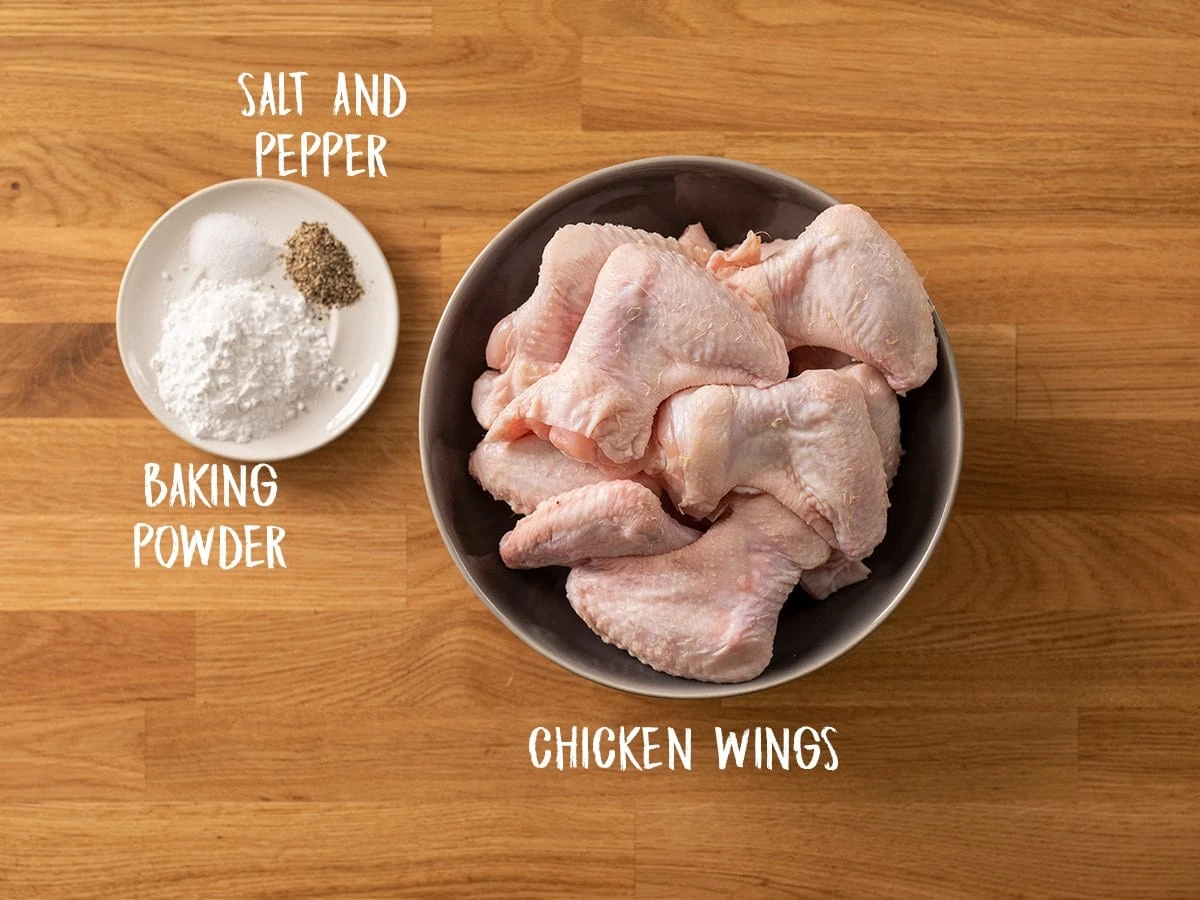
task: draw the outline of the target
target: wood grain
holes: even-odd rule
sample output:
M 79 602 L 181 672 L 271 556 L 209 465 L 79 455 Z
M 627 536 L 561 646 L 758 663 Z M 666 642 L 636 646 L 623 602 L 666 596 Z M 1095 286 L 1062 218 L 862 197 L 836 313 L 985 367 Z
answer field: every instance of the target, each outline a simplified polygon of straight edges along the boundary
M 1180 373 L 1195 362 L 1198 347 L 1180 341 L 1178 325 L 1156 324 L 1116 328 L 1106 323 L 1098 326 L 1082 325 L 1067 335 L 1047 326 L 1021 326 L 1018 353 L 1018 416 L 1023 419 L 1149 419 L 1183 420 L 1200 418 L 1200 383 L 1192 379 L 1171 377 L 1169 373 Z M 1079 361 L 1092 357 L 1093 364 L 1084 368 Z
M 676 853 L 677 824 L 671 821 L 671 801 L 651 800 L 637 803 L 639 894 L 651 897 L 720 897 L 743 893 L 775 898 L 802 896 L 831 872 L 839 873 L 835 890 L 853 896 L 881 893 L 908 898 L 1012 895 L 1030 884 L 1039 897 L 1106 896 L 1117 883 L 1145 896 L 1186 897 L 1194 893 L 1200 880 L 1193 868 L 1178 863 L 1196 845 L 1196 815 L 1172 814 L 1160 806 L 1095 804 L 1064 807 L 1052 804 L 1003 805 L 984 803 L 944 803 L 934 798 L 919 804 L 830 804 L 802 810 L 792 797 L 773 798 L 754 793 L 707 803 L 704 813 L 713 820 L 742 822 L 738 857 L 728 853 L 727 836 L 714 829 L 693 834 L 694 844 L 685 857 Z M 781 855 L 774 835 L 796 832 L 805 836 Z M 713 860 L 702 871 L 688 863 L 701 857 Z M 743 816 L 747 803 L 756 811 L 753 817 Z
M 67 34 L 121 36 L 132 34 L 174 35 L 179 34 L 221 35 L 246 32 L 263 34 L 296 35 L 353 34 L 372 31 L 381 24 L 379 6 L 368 2 L 340 2 L 335 7 L 313 0 L 262 0 L 222 3 L 221 16 L 214 16 L 211 8 L 184 2 L 163 2 L 151 7 L 135 6 L 121 0 L 103 0 L 83 6 L 64 0 L 17 0 L 6 4 L 1 19 L 5 34 L 33 36 Z M 432 10 L 429 4 L 405 4 L 392 7 L 383 18 L 387 31 L 396 35 L 429 35 L 432 27 Z
M 1172 513 L 1200 512 L 1200 472 L 1191 463 L 1200 453 L 1200 423 L 1165 421 L 1148 418 L 1137 420 L 1084 419 L 1031 421 L 1018 429 L 1000 420 L 985 420 L 974 426 L 966 447 L 966 462 L 957 502 L 960 510 L 992 509 L 1086 510 L 1101 513 L 1115 510 Z
M 5 707 L 0 722 L 0 802 L 61 800 L 84 801 L 135 801 L 145 798 L 144 714 L 136 705 L 124 703 L 83 709 L 63 706 Z
M 8 204 L 0 202 L 0 224 L 0 241 L 6 246 L 29 245 L 25 253 L 5 255 L 0 261 L 0 314 L 4 323 L 36 324 L 78 322 L 110 324 L 116 304 L 116 292 L 108 296 L 92 289 L 98 278 L 115 285 L 119 283 L 125 262 L 141 235 L 133 230 L 60 227 L 39 227 L 32 224 L 32 216 L 24 217 L 25 225 L 17 224 L 11 214 L 20 194 L 30 192 L 30 184 L 13 167 L 6 182 L 0 177 L 0 197 L 4 197 L 5 186 L 13 196 Z M 21 207 L 22 214 L 29 212 L 28 207 Z
M 1003 325 L 961 325 L 955 328 L 952 339 L 963 397 L 964 415 L 967 419 L 987 418 L 1012 419 L 1016 412 L 1017 354 L 1016 326 Z
M 266 509 L 235 510 L 147 509 L 143 507 L 124 518 L 90 516 L 83 520 L 60 515 L 3 516 L 0 531 L 0 609 L 189 610 L 208 608 L 314 610 L 371 606 L 402 608 L 405 604 L 406 523 L 403 518 L 376 514 L 354 515 L 330 528 L 328 516 L 293 514 Z M 254 568 L 220 569 L 220 527 L 232 528 L 244 541 L 247 526 L 258 526 L 249 539 L 257 544 Z M 182 525 L 205 536 L 210 528 L 216 528 L 210 566 L 202 566 L 197 557 L 187 566 L 185 552 L 175 544 Z M 284 530 L 279 545 L 284 565 L 266 566 L 265 531 L 267 524 Z M 347 580 L 346 561 L 359 555 L 372 560 L 373 580 Z M 96 562 L 81 574 L 75 560 L 62 555 L 63 545 Z M 170 529 L 159 539 L 134 532 L 137 524 Z M 58 542 L 31 545 L 25 528 Z
M 6 649 L 0 660 L 0 704 L 58 703 L 63 704 L 135 703 L 153 700 L 188 698 L 194 696 L 195 670 L 195 615 L 189 612 L 91 612 L 40 611 L 0 611 L 0 645 Z
M 868 62 L 859 38 L 798 36 L 755 40 L 750 53 L 729 54 L 719 41 L 662 39 L 646 37 L 584 38 L 581 71 L 583 122 L 586 128 L 631 130 L 648 127 L 715 128 L 728 121 L 727 105 L 714 100 L 714 85 L 722 97 L 754 99 L 738 104 L 739 125 L 746 130 L 774 130 L 783 122 L 787 130 L 874 129 L 920 132 L 930 129 L 1009 129 L 1055 133 L 1085 130 L 1195 132 L 1198 124 L 1191 110 L 1178 102 L 1178 91 L 1194 92 L 1200 84 L 1200 72 L 1190 64 L 1194 43 L 1188 38 L 1027 38 L 1017 41 L 943 35 L 932 54 L 928 36 L 905 35 L 872 38 Z M 652 107 L 635 101 L 653 83 L 657 102 Z M 807 89 L 818 67 L 820 91 Z M 663 59 L 671 59 L 669 80 L 663 78 Z M 895 72 L 899 77 L 879 78 L 879 71 Z
M 1080 791 L 1090 798 L 1110 801 L 1125 796 L 1131 785 L 1147 800 L 1178 801 L 1194 798 L 1194 786 L 1200 775 L 1200 756 L 1194 751 L 1200 736 L 1200 708 L 1140 707 L 1086 708 L 1080 710 L 1079 735 L 1082 747 L 1079 763 Z
M 416 651 L 421 641 L 438 637 L 443 646 L 457 627 L 453 617 L 444 613 L 420 617 L 401 610 L 387 608 L 380 610 L 297 613 L 268 610 L 251 612 L 244 609 L 199 613 L 197 633 L 197 701 L 204 703 L 253 703 L 267 705 L 368 705 L 413 703 L 414 685 L 424 680 Z
M 1001 612 L 1044 608 L 1082 612 L 1116 612 L 1185 611 L 1191 608 L 1191 588 L 1200 578 L 1200 556 L 1178 552 L 1200 540 L 1200 518 L 1193 514 L 1065 512 L 959 512 L 953 515 L 932 562 L 923 597 L 924 608 Z M 1156 573 L 1153 579 L 1146 577 L 1147 566 Z
M 536 892 L 605 897 L 633 892 L 633 811 L 627 808 L 578 805 L 566 810 L 551 801 L 522 797 L 505 801 L 413 804 L 363 803 L 190 803 L 14 805 L 0 807 L 0 828 L 11 838 L 0 845 L 0 868 L 9 891 L 29 896 L 63 891 L 96 896 L 176 897 L 181 894 L 308 896 L 344 894 L 377 897 L 442 895 L 520 897 Z M 595 872 L 581 885 L 580 859 Z M 468 843 L 456 837 L 465 834 L 478 836 Z
M 1194 365 L 1200 343 L 1200 15 L 1184 0 L 1072 4 L 970 0 L 666 0 L 654 3 L 509 0 L 317 4 L 16 0 L 0 5 L 0 713 L 0 897 L 718 897 L 1194 897 L 1200 895 L 1200 687 L 1200 377 Z M 575 676 L 531 651 L 477 600 L 452 562 L 426 502 L 415 430 L 425 353 L 448 296 L 479 250 L 520 211 L 566 181 L 624 159 L 679 153 L 723 155 L 780 169 L 870 210 L 911 255 L 945 323 L 957 358 L 967 423 L 965 464 L 955 509 L 935 554 L 903 603 L 855 650 L 790 685 L 718 702 L 656 700 L 618 693 Z M 254 175 L 254 133 L 308 130 L 375 131 L 387 137 L 387 178 L 308 178 L 363 220 L 389 259 L 400 295 L 402 334 L 390 380 L 362 422 L 326 449 L 278 464 L 279 497 L 269 509 L 147 508 L 143 466 L 220 463 L 174 438 L 144 410 L 121 367 L 112 319 L 124 266 L 148 226 L 181 198 L 214 182 Z M 529 762 L 530 729 L 570 725 L 693 728 L 692 771 L 540 770 Z M 261 522 L 285 526 L 287 570 L 132 567 L 132 527 L 139 521 L 200 527 Z M 713 728 L 835 726 L 838 770 L 717 769 Z M 393 71 L 409 90 L 405 114 L 386 122 L 330 115 L 336 72 Z M 307 70 L 304 116 L 242 117 L 238 72 Z
M 1063 338 L 1081 324 L 1081 310 L 1087 310 L 1088 326 L 1119 328 L 1148 325 L 1143 304 L 1148 304 L 1180 327 L 1194 327 L 1198 321 L 1194 297 L 1200 294 L 1200 283 L 1192 283 L 1200 269 L 1200 229 L 1190 226 L 1165 228 L 1139 223 L 1138 218 L 1113 210 L 1112 224 L 1095 226 L 1055 224 L 1063 207 L 1039 197 L 1028 200 L 1032 207 L 1024 222 L 1016 209 L 1013 221 L 999 227 L 908 224 L 912 212 L 898 208 L 887 215 L 891 230 L 919 263 L 927 289 L 950 325 L 985 325 L 998 322 L 1042 326 Z M 1188 196 L 1200 196 L 1200 184 L 1182 188 Z M 968 199 L 978 209 L 990 201 L 982 197 Z M 919 201 L 915 197 L 907 204 L 910 211 Z M 968 179 L 955 179 L 956 186 L 966 184 Z M 1168 269 L 1174 277 L 1162 277 Z
M 984 1 L 925 0 L 899 5 L 882 0 L 819 0 L 801 5 L 785 0 L 676 0 L 656 4 L 622 5 L 616 15 L 613 4 L 579 4 L 564 0 L 518 0 L 514 2 L 452 0 L 435 4 L 433 22 L 435 34 L 537 34 L 547 31 L 578 36 L 711 38 L 715 28 L 726 38 L 801 37 L 817 32 L 823 35 L 853 37 L 886 37 L 901 33 L 950 36 L 1019 37 L 1054 35 L 1095 36 L 1200 36 L 1196 17 L 1170 0 L 1129 6 L 1116 0 L 1089 3 L 1086 8 L 1040 4 L 1001 4 Z
M 1128 611 L 1060 612 L 1044 600 L 1039 611 L 935 611 L 924 608 L 925 589 L 918 587 L 895 614 L 853 652 L 797 683 L 767 693 L 722 701 L 725 708 L 775 714 L 785 721 L 814 704 L 846 707 L 846 718 L 853 720 L 859 707 L 879 704 L 945 706 L 961 710 L 1001 708 L 1017 711 L 1072 703 L 1096 707 L 1147 706 L 1157 704 L 1186 705 L 1194 695 L 1195 648 L 1200 629 L 1193 607 L 1179 612 Z
M 789 125 L 785 132 L 730 134 L 725 150 L 730 156 L 788 171 L 838 197 L 878 212 L 890 230 L 897 224 L 917 223 L 944 226 L 962 236 L 962 226 L 1043 226 L 1050 230 L 1042 235 L 1043 252 L 1053 254 L 1054 285 L 1064 282 L 1068 291 L 1081 261 L 1072 248 L 1092 235 L 1079 226 L 1120 226 L 1107 236 L 1121 245 L 1104 265 L 1110 272 L 1128 254 L 1126 232 L 1142 226 L 1193 226 L 1197 224 L 1194 200 L 1200 195 L 1200 173 L 1196 153 L 1200 138 L 1190 126 L 1162 136 L 1127 130 L 1112 132 L 1083 127 L 1061 132 L 1032 127 L 996 129 L 985 121 L 969 127 L 932 126 L 912 132 L 866 125 L 859 129 L 841 120 L 823 129 L 806 122 Z M 994 255 L 1010 278 L 1024 278 L 1021 256 Z M 982 256 L 998 237 L 988 228 L 969 252 Z M 1009 298 L 1005 308 L 1019 311 L 1039 298 Z M 1182 241 L 1170 244 L 1194 262 L 1194 248 Z M 938 254 L 937 266 L 955 266 L 955 253 Z M 1044 279 L 1037 282 L 1040 296 L 1047 293 Z M 969 277 L 995 273 L 993 267 Z
M 69 498 L 69 511 L 79 516 L 110 516 L 118 509 L 130 524 L 145 519 L 144 466 L 153 461 L 171 471 L 177 462 L 186 474 L 188 465 L 221 464 L 220 460 L 188 447 L 144 413 L 139 419 L 0 419 L 0 450 L 10 467 L 7 479 L 0 481 L 0 503 L 7 515 L 63 515 L 63 497 Z M 336 443 L 307 456 L 274 465 L 281 486 L 270 509 L 274 517 L 295 512 L 354 516 L 373 512 L 400 515 L 404 499 L 423 496 L 413 430 L 388 426 L 387 406 L 395 402 L 417 409 L 411 398 L 400 397 L 402 378 L 390 382 L 379 399 L 354 430 Z M 350 454 L 334 452 L 338 444 L 357 448 Z
M 40 418 L 60 417 L 81 418 L 110 415 L 144 417 L 145 411 L 121 365 L 114 326 L 108 323 L 91 325 L 42 323 L 0 326 L 0 398 L 0 416 Z
M 341 202 L 354 206 L 356 215 L 379 236 L 395 270 L 417 274 L 438 263 L 434 247 L 440 237 L 439 227 L 466 226 L 489 220 L 500 226 L 545 193 L 585 172 L 638 156 L 666 155 L 683 149 L 702 154 L 722 154 L 724 142 L 722 134 L 661 132 L 605 133 L 554 132 L 554 156 L 543 160 L 547 137 L 520 129 L 518 121 L 479 133 L 479 143 L 465 156 L 447 155 L 437 128 L 398 123 L 380 127 L 389 144 L 384 156 L 388 166 L 387 190 L 381 190 L 378 179 L 340 177 L 321 182 L 321 187 Z M 175 183 L 184 184 L 184 194 L 211 184 L 229 172 L 254 174 L 254 128 L 238 138 L 228 132 L 180 131 L 176 143 L 167 144 L 154 134 L 141 131 L 130 136 L 131 145 L 117 157 L 101 135 L 9 134 L 0 131 L 0 183 L 10 187 L 0 193 L 0 227 L 30 227 L 57 229 L 78 226 L 105 234 L 105 273 L 113 277 L 108 302 L 113 304 L 124 264 L 147 225 L 181 198 Z M 19 271 L 37 258 L 4 260 L 2 264 Z M 48 247 L 70 243 L 80 231 L 66 231 L 66 237 L 54 237 Z M 222 123 L 236 117 L 236 97 L 220 116 Z M 167 158 L 174 177 L 164 184 L 159 173 Z M 104 159 L 100 173 L 89 171 L 87 159 Z M 345 131 L 345 120 L 329 125 Z M 79 176 L 94 186 L 88 191 Z M 36 270 L 26 278 L 46 275 Z M 112 318 L 107 307 L 102 318 Z
M 511 716 L 476 712 L 466 728 L 459 717 L 443 719 L 426 712 L 418 721 L 404 708 L 261 708 L 157 705 L 147 712 L 147 793 L 154 800 L 360 801 L 370 799 L 410 802 L 502 799 L 514 795 L 580 796 L 600 804 L 634 780 L 638 796 L 669 795 L 716 772 L 721 781 L 706 788 L 712 793 L 796 790 L 783 771 L 761 772 L 752 768 L 719 772 L 712 727 L 740 730 L 738 716 L 712 717 L 694 736 L 693 771 L 658 769 L 636 772 L 597 769 L 544 773 L 529 765 L 528 728 L 547 721 L 538 717 L 526 728 L 510 728 Z M 961 711 L 918 707 L 884 708 L 866 706 L 856 710 L 859 726 L 831 737 L 839 755 L 860 760 L 853 772 L 801 771 L 793 759 L 791 780 L 803 780 L 809 797 L 835 800 L 921 800 L 931 796 L 1003 802 L 1074 799 L 1077 760 L 1075 720 L 1058 710 L 979 712 L 964 720 Z M 933 740 L 897 736 L 900 723 L 919 717 Z M 837 717 L 837 710 L 808 707 L 805 722 L 822 727 Z M 500 781 L 483 775 L 486 764 L 506 767 L 513 774 Z M 405 774 L 419 759 L 429 768 L 427 777 L 413 780 Z M 779 729 L 801 725 L 793 718 L 765 718 Z M 465 772 L 454 772 L 453 759 L 477 762 Z

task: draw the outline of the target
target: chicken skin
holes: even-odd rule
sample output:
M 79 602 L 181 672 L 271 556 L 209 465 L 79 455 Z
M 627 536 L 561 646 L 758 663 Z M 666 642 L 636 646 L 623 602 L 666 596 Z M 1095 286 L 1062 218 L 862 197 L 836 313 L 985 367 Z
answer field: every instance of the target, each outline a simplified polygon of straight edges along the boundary
M 473 384 L 471 402 L 472 410 L 478 423 L 485 429 L 490 428 L 499 412 L 493 400 L 493 394 L 502 375 L 495 370 L 486 369 Z
M 573 569 L 566 583 L 569 603 L 594 632 L 659 671 L 683 677 L 715 682 L 740 682 L 758 676 L 769 664 L 780 610 L 804 569 L 815 568 L 828 558 L 831 548 L 803 521 L 769 495 L 734 498 L 728 513 L 697 540 L 678 550 L 663 555 L 596 560 Z
M 701 223 L 696 223 L 687 227 L 678 239 L 680 244 L 684 249 L 687 255 L 700 263 L 704 263 L 717 249 Z
M 574 566 L 594 558 L 655 555 L 678 549 L 696 540 L 701 533 L 680 523 L 664 510 L 658 496 L 643 484 L 626 480 L 613 480 L 580 487 L 544 500 L 500 540 L 500 554 L 506 565 L 517 569 L 547 566 Z
M 789 352 L 793 373 L 823 368 L 840 369 L 842 374 L 855 379 L 863 389 L 873 430 L 879 442 L 884 464 L 886 483 L 889 488 L 897 471 L 901 454 L 900 441 L 900 413 L 896 396 L 882 375 L 873 367 L 855 362 L 843 353 L 825 348 L 804 347 Z M 803 572 L 799 583 L 810 596 L 822 600 L 844 587 L 863 581 L 870 575 L 870 570 L 862 561 L 849 559 L 839 552 L 835 552 L 828 562 L 814 570 Z
M 542 501 L 576 488 L 610 480 L 610 476 L 596 468 L 567 457 L 550 444 L 531 434 L 513 442 L 481 442 L 470 456 L 467 464 L 470 474 L 492 497 L 507 503 L 514 511 L 522 515 L 532 513 Z M 634 476 L 649 489 L 658 494 L 658 483 L 645 476 Z
M 880 370 L 895 391 L 904 392 L 924 384 L 936 365 L 936 343 L 930 302 L 917 271 L 896 242 L 863 210 L 853 205 L 836 205 L 822 212 L 797 239 L 758 264 L 734 269 L 724 280 L 760 306 L 773 304 L 776 323 L 789 349 L 804 345 L 837 349 Z
M 567 225 L 557 231 L 544 248 L 537 285 L 527 301 L 495 325 L 486 348 L 487 364 L 501 373 L 479 397 L 482 402 L 476 406 L 477 418 L 490 424 L 509 401 L 540 378 L 552 372 L 565 357 L 576 330 L 591 299 L 598 274 L 614 248 L 626 243 L 641 243 L 686 257 L 703 266 L 711 253 L 712 244 L 700 226 L 692 226 L 680 241 L 657 234 L 619 225 L 586 223 Z
M 869 365 L 860 363 L 841 368 L 840 374 L 857 382 L 862 390 L 865 398 L 872 429 L 879 443 L 884 466 L 885 484 L 889 489 L 897 472 L 902 451 L 900 443 L 900 411 L 897 397 L 880 372 Z
M 835 370 L 812 370 L 767 389 L 711 385 L 679 393 L 664 404 L 655 428 L 657 451 L 647 471 L 660 477 L 679 510 L 691 516 L 704 517 L 714 512 L 731 491 L 759 491 L 771 494 L 810 525 L 825 541 L 851 559 L 862 559 L 883 539 L 888 503 L 882 452 L 872 425 L 864 392 L 856 380 Z
M 515 398 L 501 413 L 486 436 L 488 440 L 511 440 L 531 430 L 576 459 L 596 464 L 637 467 L 648 446 L 654 417 L 660 403 L 673 394 L 691 386 L 714 383 L 767 387 L 786 378 L 788 362 L 783 342 L 764 314 L 734 294 L 712 275 L 676 254 L 639 244 L 624 244 L 613 251 L 597 279 L 595 293 L 561 366 Z
M 801 587 L 814 599 L 823 600 L 845 587 L 864 581 L 871 574 L 871 570 L 860 560 L 851 560 L 836 551 L 826 563 L 814 569 L 802 572 L 799 579 Z

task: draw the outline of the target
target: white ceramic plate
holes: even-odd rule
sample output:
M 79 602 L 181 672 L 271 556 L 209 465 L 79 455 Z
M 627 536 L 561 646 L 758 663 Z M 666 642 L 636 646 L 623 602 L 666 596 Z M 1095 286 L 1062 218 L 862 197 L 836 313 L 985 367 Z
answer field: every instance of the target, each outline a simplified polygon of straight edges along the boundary
M 396 288 L 387 260 L 366 227 L 342 205 L 318 191 L 293 182 L 265 179 L 241 179 L 213 185 L 189 196 L 167 211 L 147 232 L 130 258 L 119 290 L 117 308 L 117 336 L 123 365 L 141 400 L 163 425 L 188 443 L 219 456 L 248 461 L 272 461 L 305 454 L 339 437 L 363 415 L 381 390 L 393 362 L 399 334 L 399 312 Z M 281 252 L 287 237 L 304 221 L 322 221 L 350 250 L 365 294 L 355 304 L 333 312 L 326 321 L 335 363 L 352 377 L 340 392 L 324 388 L 305 401 L 308 409 L 275 434 L 247 443 L 196 438 L 161 401 L 150 362 L 159 343 L 166 302 L 171 293 L 185 290 L 199 274 L 188 263 L 188 236 L 194 221 L 212 212 L 238 213 L 256 221 Z M 287 284 L 280 261 L 265 276 L 270 283 Z

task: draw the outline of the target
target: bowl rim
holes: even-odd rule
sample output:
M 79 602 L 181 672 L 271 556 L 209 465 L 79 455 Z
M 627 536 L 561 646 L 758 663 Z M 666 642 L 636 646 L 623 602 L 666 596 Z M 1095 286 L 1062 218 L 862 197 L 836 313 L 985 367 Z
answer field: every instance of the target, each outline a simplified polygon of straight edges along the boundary
M 843 656 L 873 633 L 911 591 L 936 550 L 953 509 L 961 477 L 965 427 L 957 364 L 948 336 L 935 305 L 930 301 L 939 349 L 944 361 L 954 416 L 951 451 L 953 472 L 948 497 L 936 520 L 929 544 L 911 573 L 889 601 L 852 640 L 807 660 L 801 667 L 761 675 L 740 683 L 712 683 L 676 677 L 660 686 L 631 685 L 585 669 L 529 635 L 490 599 L 471 573 L 452 536 L 433 491 L 429 422 L 431 367 L 434 351 L 451 339 L 447 315 L 460 301 L 460 292 L 497 246 L 560 203 L 563 196 L 619 174 L 628 174 L 644 169 L 698 166 L 734 174 L 752 174 L 782 181 L 832 206 L 843 202 L 795 176 L 760 165 L 721 157 L 698 155 L 670 155 L 635 159 L 595 170 L 553 189 L 518 214 L 487 243 L 464 272 L 450 294 L 431 339 L 423 368 L 418 413 L 418 444 L 427 499 L 444 545 L 464 580 L 479 599 L 520 640 L 548 660 L 589 681 L 619 691 L 654 698 L 694 700 L 735 697 L 767 690 L 803 677 Z

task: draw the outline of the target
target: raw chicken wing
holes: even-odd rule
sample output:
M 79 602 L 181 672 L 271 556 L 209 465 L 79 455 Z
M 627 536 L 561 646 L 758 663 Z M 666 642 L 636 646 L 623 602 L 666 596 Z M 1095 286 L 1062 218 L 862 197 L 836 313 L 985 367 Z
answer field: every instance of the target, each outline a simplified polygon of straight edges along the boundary
M 483 428 L 488 429 L 493 423 L 498 410 L 493 402 L 492 397 L 498 381 L 502 377 L 501 373 L 491 369 L 486 369 L 473 384 L 471 403 L 476 419 Z
M 711 385 L 680 393 L 664 404 L 655 428 L 657 451 L 647 471 L 660 475 L 680 511 L 696 517 L 709 516 L 731 491 L 761 491 L 772 494 L 851 560 L 867 556 L 884 536 L 888 503 L 882 452 L 872 426 L 863 390 L 854 379 L 832 370 L 812 370 L 768 389 Z
M 709 271 L 718 275 L 727 274 L 738 269 L 756 265 L 762 261 L 762 242 L 760 236 L 751 230 L 742 243 L 737 246 L 715 251 L 710 255 L 706 267 Z
M 514 399 L 499 416 L 488 433 L 487 440 L 510 440 L 532 430 L 568 454 L 583 461 L 618 466 L 638 465 L 648 445 L 655 413 L 662 400 L 687 387 L 710 383 L 769 386 L 786 378 L 787 359 L 782 340 L 764 315 L 729 290 L 712 275 L 678 255 L 639 244 L 626 244 L 613 251 L 597 280 L 594 295 L 562 365 Z
M 696 540 L 701 533 L 681 524 L 665 511 L 658 496 L 643 484 L 626 480 L 614 480 L 580 487 L 542 501 L 531 514 L 522 519 L 500 542 L 501 557 L 509 567 L 519 569 L 546 566 L 573 566 L 593 558 L 655 555 L 678 549 Z
M 863 391 L 872 428 L 879 443 L 884 465 L 886 484 L 889 489 L 897 472 L 901 454 L 900 437 L 900 414 L 898 398 L 879 371 L 864 363 L 858 363 L 840 369 L 840 374 L 857 382 Z
M 870 574 L 870 570 L 861 560 L 851 560 L 836 551 L 826 563 L 814 569 L 803 572 L 800 576 L 800 585 L 812 597 L 819 600 L 827 599 L 833 593 L 845 587 L 865 580 Z
M 696 223 L 687 227 L 679 238 L 679 243 L 686 250 L 687 255 L 703 264 L 716 250 L 715 244 L 711 240 L 701 223 Z
M 883 455 L 887 484 L 889 488 L 897 471 L 901 453 L 900 442 L 900 414 L 897 398 L 882 374 L 871 366 L 856 362 L 845 354 L 838 351 L 820 347 L 803 347 L 793 349 L 789 354 L 792 375 L 815 369 L 839 369 L 843 374 L 854 378 L 861 386 L 866 396 L 869 415 Z
M 728 514 L 697 540 L 680 550 L 658 556 L 597 560 L 573 569 L 567 581 L 567 594 L 573 608 L 602 640 L 619 646 L 653 668 L 672 675 L 715 682 L 740 682 L 760 675 L 771 659 L 779 612 L 804 569 L 820 565 L 830 554 L 829 546 L 799 518 L 768 495 L 735 498 Z
M 611 252 L 622 244 L 641 243 L 684 256 L 703 266 L 709 256 L 707 235 L 688 229 L 686 242 L 625 226 L 606 224 L 570 224 L 558 230 L 544 248 L 537 284 L 528 300 L 494 326 L 487 346 L 486 357 L 488 365 L 502 373 L 492 386 L 485 403 L 475 410 L 481 421 L 492 421 L 509 401 L 541 377 L 553 371 L 563 359 L 592 296 L 597 276 Z
M 880 369 L 894 390 L 902 392 L 922 385 L 936 366 L 936 344 L 930 303 L 917 271 L 898 245 L 867 212 L 853 205 L 836 205 L 822 212 L 793 243 L 756 265 L 738 269 L 725 280 L 761 305 L 773 303 L 779 328 L 789 349 L 801 345 L 830 346 Z
M 841 374 L 856 381 L 863 390 L 872 427 L 881 448 L 887 487 L 890 487 L 898 468 L 901 453 L 900 442 L 900 413 L 896 396 L 882 375 L 872 367 L 859 362 L 839 369 Z M 800 580 L 802 587 L 814 598 L 823 600 L 841 588 L 863 581 L 870 575 L 870 569 L 860 560 L 850 559 L 836 551 L 828 562 L 817 569 L 803 573 Z
M 788 248 L 794 242 L 790 240 L 778 240 L 763 242 L 760 234 L 750 230 L 741 244 L 722 250 L 716 250 L 709 257 L 706 268 L 719 276 L 731 274 L 738 269 L 753 266 L 774 255 Z
M 610 476 L 596 468 L 567 457 L 554 447 L 533 434 L 512 442 L 481 442 L 471 454 L 468 463 L 469 472 L 482 487 L 494 497 L 507 503 L 518 514 L 529 514 L 541 501 L 576 488 L 609 480 Z M 657 483 L 644 476 L 636 476 L 652 490 L 657 490 Z

